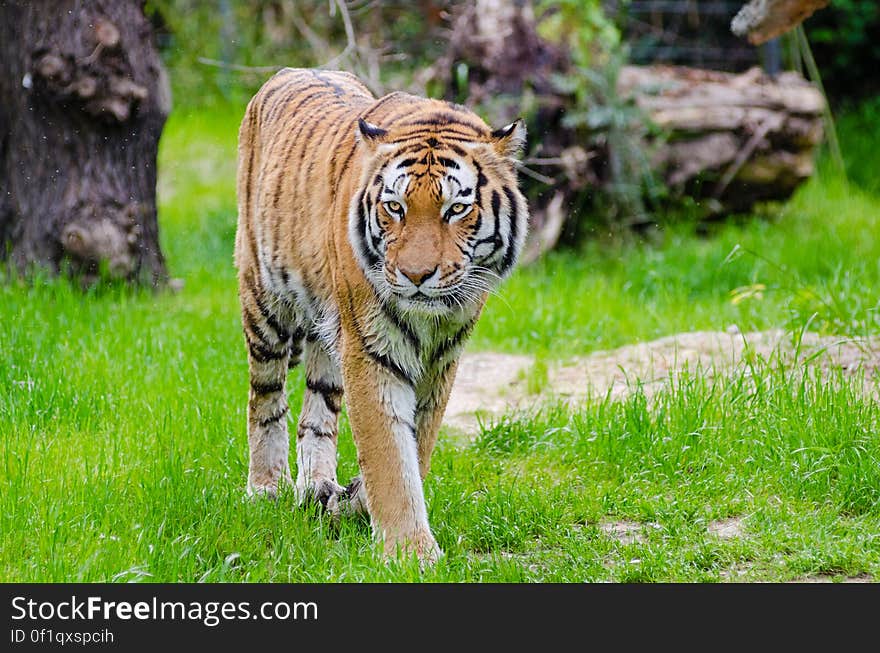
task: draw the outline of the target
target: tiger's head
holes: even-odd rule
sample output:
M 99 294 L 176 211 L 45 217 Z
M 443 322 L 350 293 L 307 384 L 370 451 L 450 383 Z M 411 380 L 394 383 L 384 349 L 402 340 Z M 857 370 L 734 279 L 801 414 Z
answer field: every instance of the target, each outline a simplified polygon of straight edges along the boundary
M 521 251 L 526 233 L 528 217 L 528 205 L 518 188 L 514 157 L 520 153 L 525 141 L 525 125 L 521 119 L 493 132 L 474 114 L 464 108 L 431 101 L 432 111 L 423 111 L 381 126 L 359 119 L 357 135 L 364 158 L 362 180 L 350 206 L 349 239 L 362 270 L 384 300 L 395 302 L 404 312 L 439 315 L 480 302 L 510 272 Z

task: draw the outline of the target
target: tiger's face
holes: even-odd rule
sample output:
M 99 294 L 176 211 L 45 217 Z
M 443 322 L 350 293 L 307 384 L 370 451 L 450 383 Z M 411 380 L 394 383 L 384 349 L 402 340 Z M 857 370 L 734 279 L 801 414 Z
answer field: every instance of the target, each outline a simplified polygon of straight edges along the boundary
M 459 131 L 436 129 L 416 140 L 399 134 L 394 137 L 376 127 L 364 124 L 360 127 L 363 139 L 376 139 L 364 177 L 364 185 L 355 196 L 349 225 L 351 242 L 364 273 L 385 301 L 392 301 L 405 312 L 440 315 L 481 301 L 510 271 L 522 247 L 526 229 L 527 204 L 517 188 L 516 174 L 511 156 L 524 140 L 524 126 L 520 120 L 500 130 L 464 140 Z

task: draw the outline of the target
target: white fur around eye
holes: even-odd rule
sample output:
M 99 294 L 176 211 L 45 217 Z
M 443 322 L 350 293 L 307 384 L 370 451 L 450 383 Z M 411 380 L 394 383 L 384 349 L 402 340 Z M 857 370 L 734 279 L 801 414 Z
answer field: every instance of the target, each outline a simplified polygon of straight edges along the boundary
M 406 211 L 405 207 L 402 203 L 395 200 L 391 200 L 383 202 L 383 206 L 386 212 L 393 218 L 399 220 L 404 216 Z
M 472 203 L 467 203 L 459 201 L 456 201 L 451 203 L 449 207 L 445 211 L 443 215 L 444 219 L 449 223 L 454 223 L 460 220 L 469 214 L 473 207 Z M 454 207 L 460 203 L 464 208 L 460 211 L 453 211 Z

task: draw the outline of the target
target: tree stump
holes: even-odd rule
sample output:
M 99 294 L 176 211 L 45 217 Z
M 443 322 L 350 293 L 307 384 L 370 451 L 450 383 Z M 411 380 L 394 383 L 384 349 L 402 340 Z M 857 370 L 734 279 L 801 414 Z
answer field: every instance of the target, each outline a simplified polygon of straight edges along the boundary
M 112 278 L 156 284 L 166 281 L 166 269 L 160 248 L 156 211 L 156 164 L 159 138 L 171 104 L 170 91 L 141 2 L 134 0 L 0 0 L 0 125 L 0 258 L 8 257 L 21 272 L 34 265 L 56 273 L 63 270 L 81 277 L 86 284 L 95 280 L 103 267 Z

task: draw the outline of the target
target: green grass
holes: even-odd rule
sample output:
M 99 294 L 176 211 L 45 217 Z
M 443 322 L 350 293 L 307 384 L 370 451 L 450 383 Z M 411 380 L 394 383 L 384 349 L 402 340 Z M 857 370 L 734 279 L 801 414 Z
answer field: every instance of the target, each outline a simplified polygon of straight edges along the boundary
M 649 399 L 638 393 L 623 401 L 595 400 L 574 411 L 551 405 L 537 415 L 510 415 L 484 426 L 473 441 L 442 434 L 426 489 L 433 528 L 446 557 L 423 574 L 411 560 L 382 564 L 362 520 L 345 520 L 337 526 L 314 511 L 294 509 L 289 495 L 274 503 L 242 500 L 247 461 L 245 430 L 246 363 L 238 316 L 233 266 L 235 138 L 241 109 L 173 115 L 163 138 L 160 160 L 161 235 L 171 274 L 185 282 L 181 292 L 154 294 L 107 287 L 83 294 L 66 281 L 0 284 L 0 581 L 28 581 L 653 581 L 790 580 L 812 575 L 880 577 L 880 406 L 861 391 L 864 379 L 834 375 L 830 379 L 760 361 L 747 373 L 721 383 L 692 372 Z M 845 184 L 825 168 L 790 203 L 697 236 L 688 224 L 629 239 L 598 237 L 578 251 L 557 253 L 513 276 L 486 309 L 470 348 L 534 353 L 539 361 L 526 380 L 536 393 L 547 385 L 547 361 L 687 330 L 805 328 L 850 335 L 877 334 L 880 290 L 879 200 L 869 174 Z M 340 479 L 356 474 L 356 454 L 344 419 L 340 440 Z M 606 534 L 600 524 L 617 521 L 640 524 L 641 541 L 626 543 Z M 710 523 L 727 518 L 741 519 L 741 537 L 723 539 L 709 532 Z M 290 383 L 294 413 L 301 396 L 301 371 Z M 841 123 L 845 147 L 861 134 Z
M 490 302 L 486 315 L 475 330 L 474 345 L 478 348 L 542 352 L 558 357 L 590 352 L 683 331 L 722 330 L 734 323 L 743 331 L 782 327 L 798 330 L 810 322 L 812 329 L 833 333 L 862 334 L 880 331 L 880 229 L 880 200 L 834 178 L 823 178 L 805 186 L 790 203 L 771 216 L 753 217 L 715 227 L 710 235 L 698 238 L 690 225 L 670 225 L 643 239 L 595 239 L 576 252 L 557 252 L 515 275 Z

